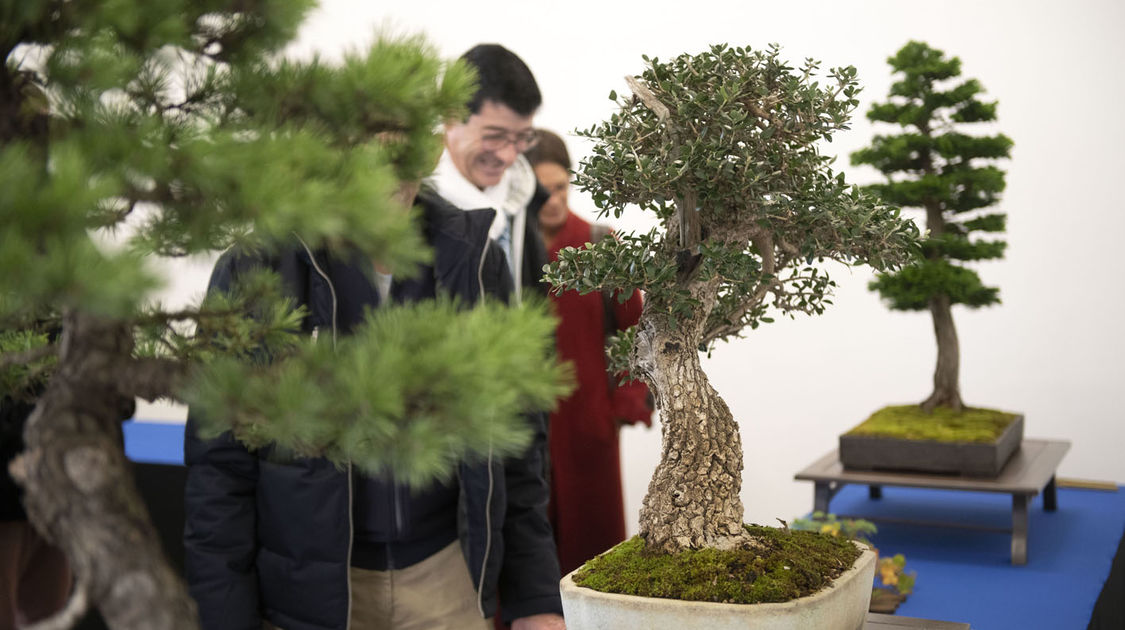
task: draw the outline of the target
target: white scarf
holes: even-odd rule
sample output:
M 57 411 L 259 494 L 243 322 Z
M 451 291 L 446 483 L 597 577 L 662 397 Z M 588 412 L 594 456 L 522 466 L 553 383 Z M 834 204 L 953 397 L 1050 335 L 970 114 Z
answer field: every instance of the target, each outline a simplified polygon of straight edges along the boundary
M 513 278 L 517 299 L 520 295 L 522 262 L 526 217 L 526 208 L 533 196 L 536 188 L 535 172 L 524 156 L 520 155 L 512 165 L 506 169 L 500 180 L 496 185 L 480 190 L 459 172 L 447 149 L 442 155 L 436 168 L 427 181 L 437 194 L 463 210 L 493 208 L 498 212 L 490 227 L 489 236 L 495 241 L 502 235 L 509 222 L 511 227 L 510 250 L 506 253 Z

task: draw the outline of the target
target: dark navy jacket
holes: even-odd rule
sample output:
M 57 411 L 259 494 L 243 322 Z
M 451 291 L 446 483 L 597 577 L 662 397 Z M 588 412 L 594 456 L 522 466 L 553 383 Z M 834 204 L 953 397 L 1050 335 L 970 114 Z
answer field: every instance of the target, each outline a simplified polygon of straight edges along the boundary
M 280 463 L 246 450 L 228 435 L 206 442 L 195 437 L 195 419 L 189 414 L 185 438 L 185 458 L 187 465 L 185 546 L 188 586 L 198 605 L 204 630 L 259 630 L 263 619 L 287 630 L 343 630 L 349 627 L 353 474 L 323 459 L 302 459 Z M 534 441 L 523 457 L 460 465 L 457 525 L 461 547 L 477 590 L 481 616 L 493 616 L 500 592 L 505 620 L 541 613 L 561 613 L 558 564 L 546 509 L 549 493 L 544 471 L 546 435 L 545 414 L 527 414 L 535 429 Z M 436 285 L 471 303 L 480 298 L 482 281 L 486 292 L 506 299 L 512 283 L 501 251 L 487 238 L 493 210 L 462 211 L 426 194 L 420 197 L 427 241 L 434 247 L 434 263 L 395 295 L 409 300 L 430 297 Z M 310 311 L 303 325 L 308 333 L 317 328 L 320 334 L 344 333 L 357 322 L 354 314 L 336 312 L 334 294 L 360 289 L 352 284 L 366 277 L 347 263 L 319 254 L 314 258 L 303 246 L 264 262 L 280 273 L 290 293 Z M 209 290 L 227 290 L 236 277 L 264 261 L 227 254 L 216 265 Z

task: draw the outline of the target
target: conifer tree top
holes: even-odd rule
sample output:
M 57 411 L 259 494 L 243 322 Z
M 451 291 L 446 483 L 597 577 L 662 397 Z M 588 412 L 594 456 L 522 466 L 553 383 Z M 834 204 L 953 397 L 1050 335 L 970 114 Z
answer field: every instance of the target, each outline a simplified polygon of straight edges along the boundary
M 961 61 L 921 42 L 910 42 L 888 59 L 896 77 L 886 102 L 873 104 L 866 115 L 871 121 L 899 126 L 900 133 L 874 136 L 871 145 L 852 154 L 852 164 L 873 166 L 886 176 L 886 181 L 866 188 L 891 204 L 924 210 L 927 235 L 920 259 L 897 274 L 882 275 L 872 286 L 887 299 L 892 309 L 925 311 L 934 295 L 948 295 L 952 303 L 976 307 L 999 303 L 998 289 L 984 286 L 976 272 L 958 263 L 1001 258 L 1006 247 L 1004 240 L 973 238 L 974 233 L 1003 233 L 1006 219 L 1004 212 L 984 210 L 996 204 L 1005 186 L 1004 172 L 995 165 L 996 160 L 1009 157 L 1013 142 L 1003 134 L 983 135 L 969 133 L 974 124 L 996 121 L 997 102 L 981 100 L 985 89 L 977 79 L 961 79 Z

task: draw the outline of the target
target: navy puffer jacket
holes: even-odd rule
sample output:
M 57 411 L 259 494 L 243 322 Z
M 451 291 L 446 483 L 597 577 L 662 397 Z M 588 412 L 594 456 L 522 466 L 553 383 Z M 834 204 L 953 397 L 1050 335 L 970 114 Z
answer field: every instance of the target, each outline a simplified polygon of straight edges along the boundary
M 207 442 L 195 437 L 195 420 L 190 413 L 185 436 L 185 459 L 187 464 L 185 545 L 187 579 L 205 630 L 260 630 L 263 619 L 286 630 L 346 630 L 349 626 L 349 573 L 352 533 L 353 473 L 322 459 L 302 459 L 280 463 L 269 459 L 267 449 L 251 453 L 227 435 Z M 545 414 L 527 414 L 535 429 L 533 443 L 522 457 L 460 466 L 458 527 L 461 546 L 478 594 L 481 616 L 493 616 L 500 592 L 506 620 L 539 613 L 561 613 L 558 564 L 546 509 L 549 491 L 543 472 L 546 437 Z M 479 299 L 482 290 L 506 300 L 512 282 L 502 253 L 487 237 L 493 210 L 461 211 L 425 193 L 418 200 L 424 211 L 425 235 L 435 251 L 435 262 L 415 279 L 396 285 L 395 298 L 406 301 L 430 298 L 438 286 L 470 303 Z M 290 294 L 310 311 L 303 325 L 306 331 L 347 333 L 363 314 L 338 310 L 334 295 L 362 288 L 353 283 L 369 282 L 358 266 L 299 248 L 266 261 L 228 254 L 215 266 L 209 291 L 225 291 L 240 274 L 264 264 L 280 273 Z

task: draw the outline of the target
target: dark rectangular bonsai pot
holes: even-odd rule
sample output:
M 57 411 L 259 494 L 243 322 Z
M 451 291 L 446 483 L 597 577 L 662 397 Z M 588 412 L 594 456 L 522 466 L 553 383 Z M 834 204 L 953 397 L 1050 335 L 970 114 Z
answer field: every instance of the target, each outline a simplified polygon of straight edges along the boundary
M 840 435 L 839 440 L 839 459 L 844 468 L 856 470 L 877 470 L 947 474 L 977 477 L 996 477 L 1021 444 L 1023 435 L 1023 416 L 1019 415 L 1009 425 L 996 441 L 991 443 L 951 443 L 926 440 L 914 440 L 868 436 Z

